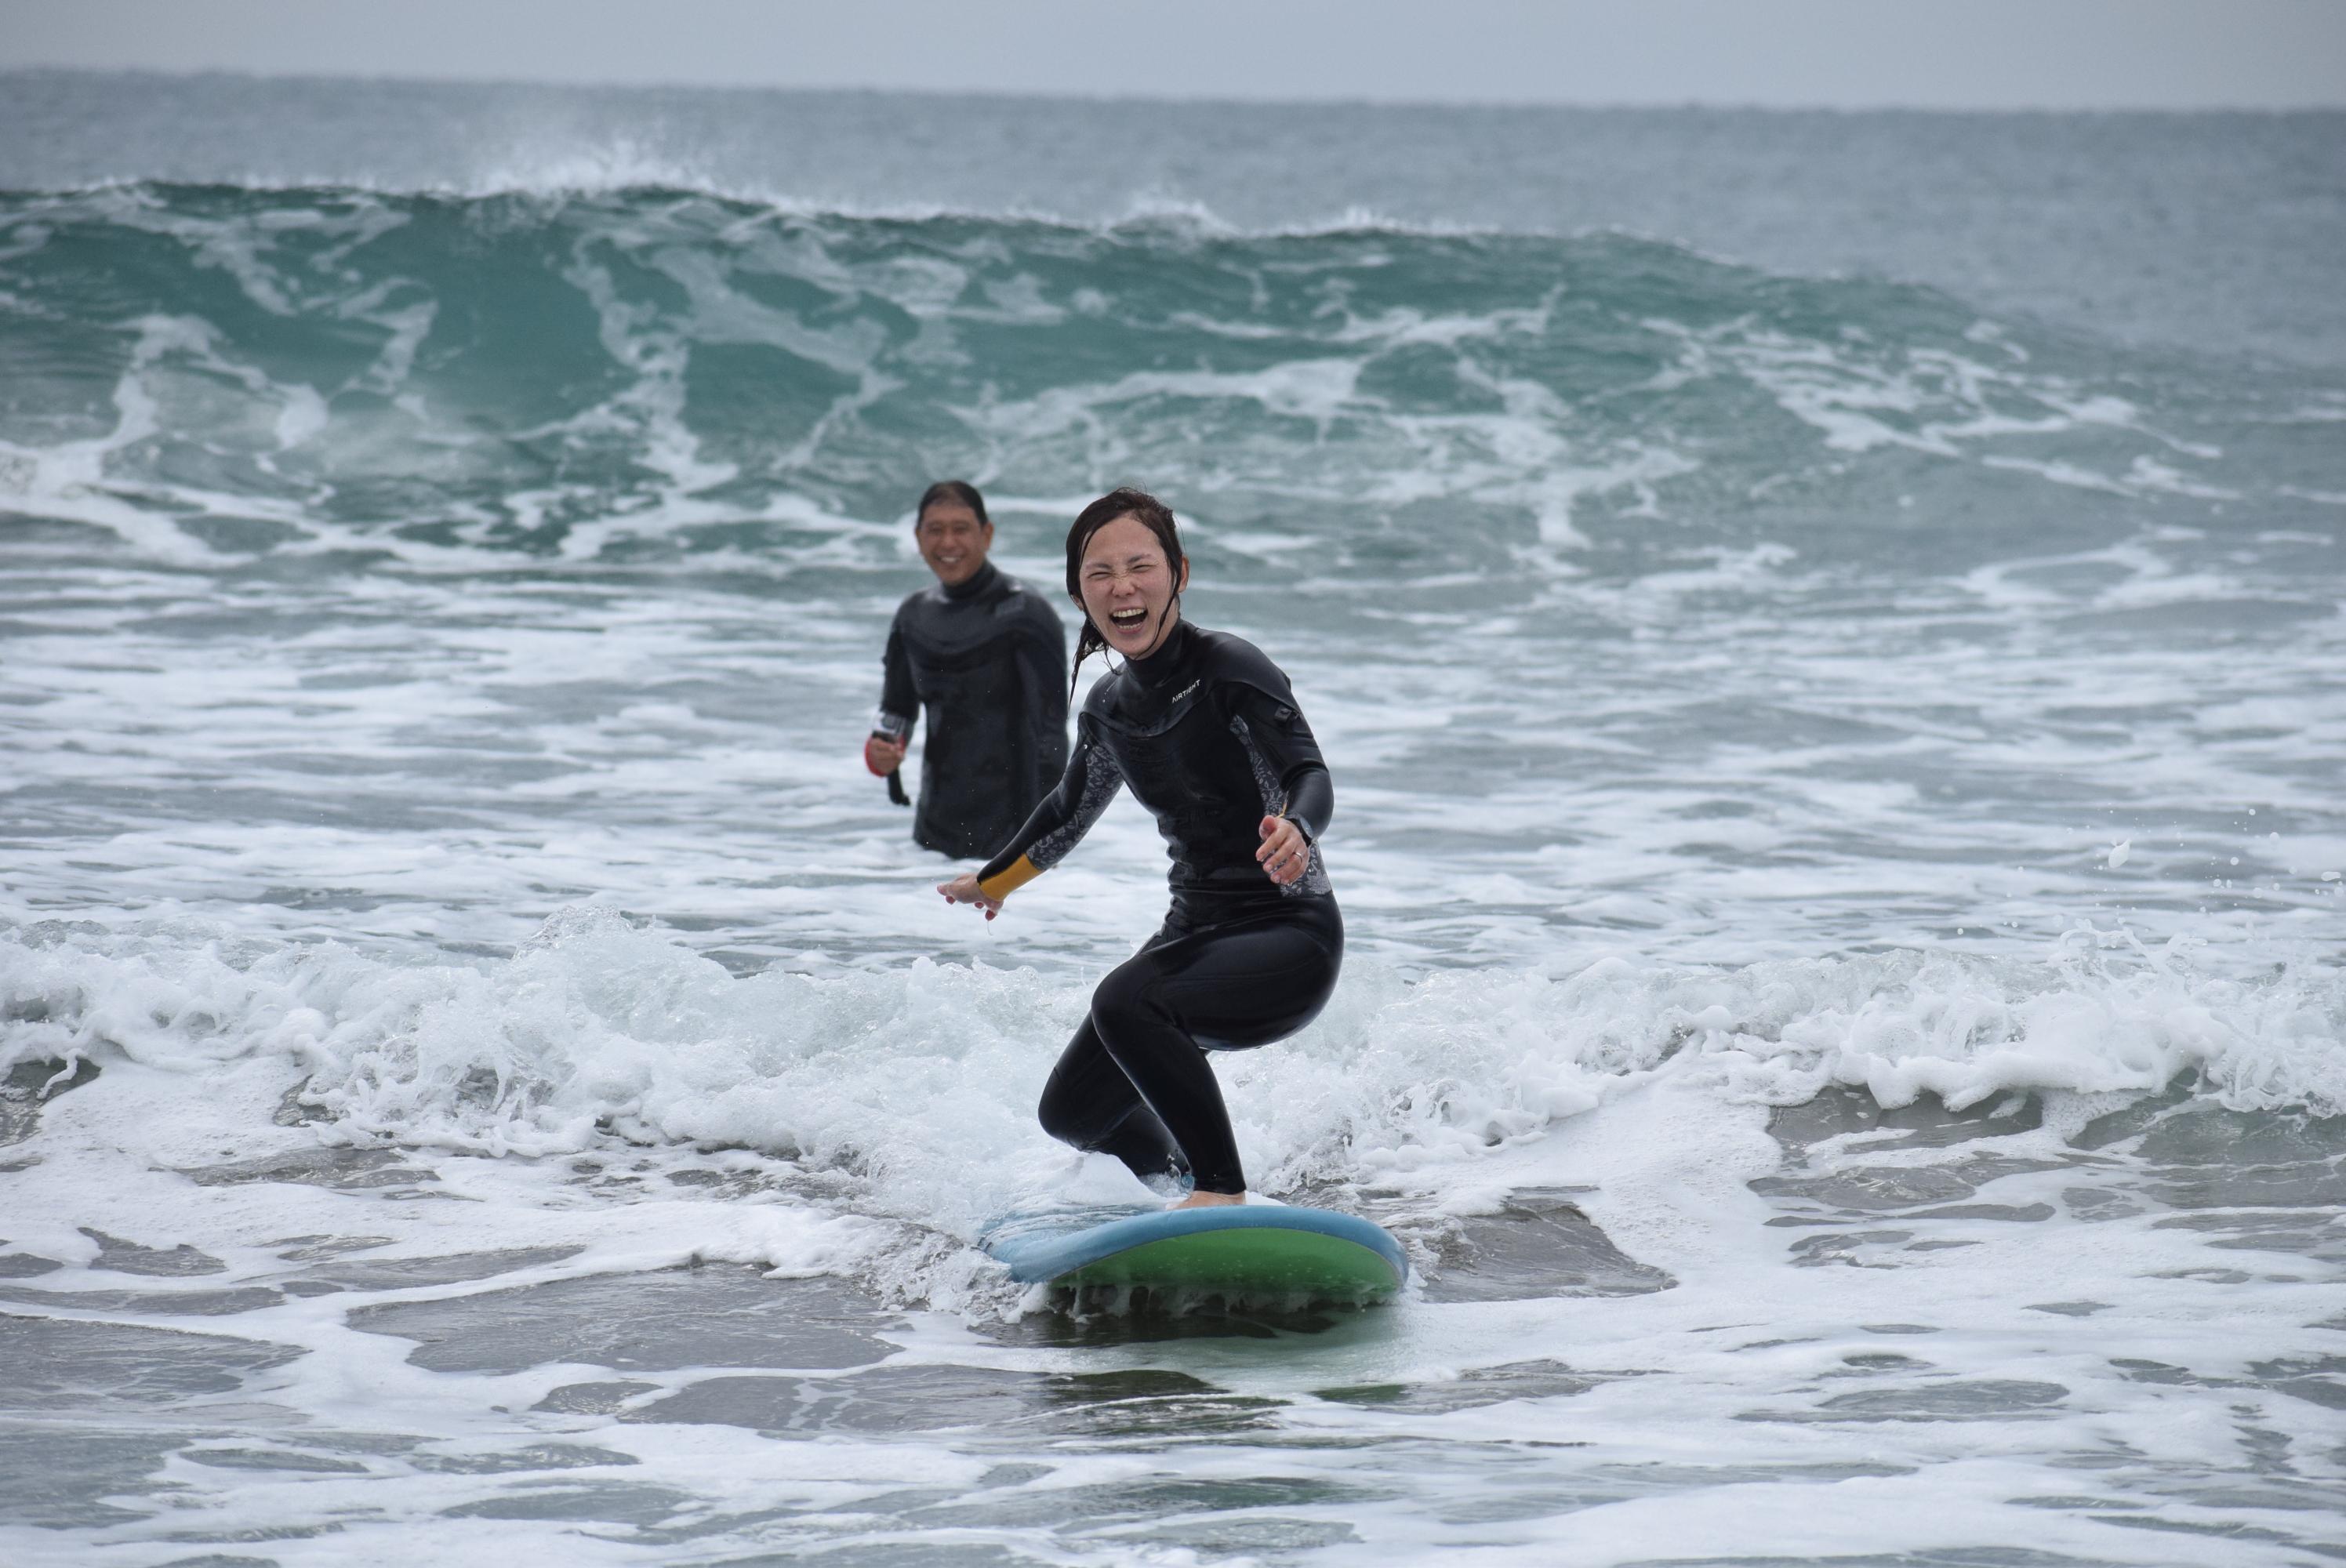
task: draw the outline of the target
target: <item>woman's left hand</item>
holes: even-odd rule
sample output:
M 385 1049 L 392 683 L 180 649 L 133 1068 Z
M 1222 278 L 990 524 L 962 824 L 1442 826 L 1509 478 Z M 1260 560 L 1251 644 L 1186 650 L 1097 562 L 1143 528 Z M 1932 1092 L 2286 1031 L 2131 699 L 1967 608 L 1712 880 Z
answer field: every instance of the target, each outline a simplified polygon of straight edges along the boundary
M 1265 816 L 1258 828 L 1263 840 L 1256 856 L 1273 882 L 1284 887 L 1299 881 L 1310 867 L 1311 845 L 1294 823 L 1282 817 Z

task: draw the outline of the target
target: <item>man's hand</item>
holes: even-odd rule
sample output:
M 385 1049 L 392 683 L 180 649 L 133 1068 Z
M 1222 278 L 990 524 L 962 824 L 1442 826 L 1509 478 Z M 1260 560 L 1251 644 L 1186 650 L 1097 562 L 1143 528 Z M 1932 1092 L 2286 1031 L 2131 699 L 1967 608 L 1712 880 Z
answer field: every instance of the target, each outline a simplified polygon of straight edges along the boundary
M 965 873 L 952 881 L 937 885 L 937 891 L 951 903 L 967 903 L 982 908 L 988 921 L 994 919 L 1003 907 L 1003 901 L 985 894 L 980 889 L 975 873 Z
M 903 742 L 892 740 L 876 732 L 868 738 L 864 747 L 864 760 L 869 770 L 876 776 L 884 777 L 901 768 L 907 752 L 907 746 Z
M 1292 885 L 1305 874 L 1310 865 L 1310 845 L 1296 824 L 1282 817 L 1264 816 L 1258 828 L 1263 841 L 1256 855 L 1271 881 L 1281 886 Z

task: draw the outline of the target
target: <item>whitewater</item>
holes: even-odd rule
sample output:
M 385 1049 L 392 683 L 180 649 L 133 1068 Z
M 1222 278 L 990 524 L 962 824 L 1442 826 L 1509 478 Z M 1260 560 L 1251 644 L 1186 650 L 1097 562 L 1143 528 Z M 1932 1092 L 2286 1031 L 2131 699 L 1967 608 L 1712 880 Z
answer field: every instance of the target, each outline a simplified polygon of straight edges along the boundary
M 2341 116 L 1967 117 L 1167 107 L 1153 129 L 1080 105 L 23 76 L 0 114 L 0 1557 L 17 1563 L 1367 1563 L 2307 1564 L 2346 1556 L 2346 354 Z M 1403 1241 L 1416 1278 L 1389 1310 L 1234 1319 L 1065 1318 L 974 1247 L 998 1214 L 1145 1197 L 1122 1170 L 1046 1140 L 1033 1102 L 1096 982 L 1161 918 L 1163 848 L 1128 799 L 991 925 L 954 909 L 860 754 L 892 606 L 923 581 L 908 507 L 942 475 L 985 491 L 1005 568 L 1048 590 L 1073 512 L 1112 484 L 1143 484 L 1177 509 L 1195 561 L 1186 615 L 1255 641 L 1288 669 L 1331 764 L 1348 965 L 1329 1011 L 1295 1040 L 1218 1062 L 1257 1189 L 1372 1217 Z

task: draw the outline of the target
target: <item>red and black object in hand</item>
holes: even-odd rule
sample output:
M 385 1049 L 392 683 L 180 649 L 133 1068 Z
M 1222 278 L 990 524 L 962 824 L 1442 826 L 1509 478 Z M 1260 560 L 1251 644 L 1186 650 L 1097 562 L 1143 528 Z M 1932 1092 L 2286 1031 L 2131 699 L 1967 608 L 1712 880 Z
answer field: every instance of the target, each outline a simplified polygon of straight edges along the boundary
M 876 717 L 874 728 L 865 743 L 864 759 L 870 772 L 885 778 L 891 802 L 898 806 L 909 806 L 911 801 L 903 788 L 898 765 L 911 728 L 910 723 L 898 716 L 882 712 Z

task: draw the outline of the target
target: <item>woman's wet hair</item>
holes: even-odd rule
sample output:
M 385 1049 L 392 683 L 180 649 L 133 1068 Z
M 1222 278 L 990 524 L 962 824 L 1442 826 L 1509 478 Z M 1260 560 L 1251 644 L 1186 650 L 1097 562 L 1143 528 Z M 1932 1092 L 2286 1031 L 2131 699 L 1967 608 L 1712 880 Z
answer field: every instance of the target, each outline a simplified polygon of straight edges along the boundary
M 974 485 L 961 480 L 943 480 L 931 484 L 923 494 L 915 510 L 915 527 L 932 505 L 949 501 L 967 507 L 976 517 L 982 526 L 991 527 L 991 524 L 981 494 Z
M 1185 560 L 1173 512 L 1153 495 L 1136 488 L 1115 489 L 1085 507 L 1072 524 L 1066 542 L 1066 589 L 1085 616 L 1071 670 L 1070 698 L 1083 662 L 1092 653 L 1110 647 L 1085 606 L 1079 580 L 1084 554 L 1093 535 L 1108 524 L 1128 516 L 1147 526 L 1161 545 L 1175 588 L 1167 614 L 1178 604 L 1182 566 Z

